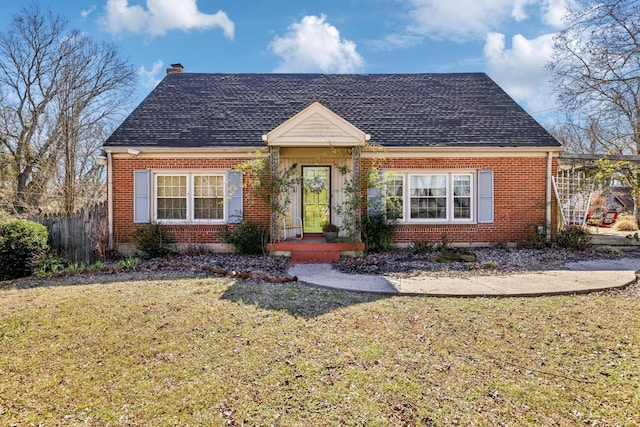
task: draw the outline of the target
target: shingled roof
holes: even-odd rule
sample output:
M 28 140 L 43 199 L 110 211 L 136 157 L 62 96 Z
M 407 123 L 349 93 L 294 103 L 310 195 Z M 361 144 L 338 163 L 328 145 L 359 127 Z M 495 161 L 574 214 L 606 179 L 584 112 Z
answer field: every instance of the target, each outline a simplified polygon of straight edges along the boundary
M 317 101 L 371 136 L 371 142 L 385 146 L 460 147 L 556 147 L 561 145 L 493 81 L 484 73 L 336 75 L 314 74 L 229 74 L 173 73 L 167 75 L 106 141 L 105 146 L 170 147 L 263 146 L 262 136 L 311 104 Z

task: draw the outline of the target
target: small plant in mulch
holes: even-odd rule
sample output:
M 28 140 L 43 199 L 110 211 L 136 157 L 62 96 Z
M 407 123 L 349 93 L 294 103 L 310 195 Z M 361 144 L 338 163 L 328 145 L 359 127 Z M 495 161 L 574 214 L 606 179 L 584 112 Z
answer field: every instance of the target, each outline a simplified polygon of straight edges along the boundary
M 546 233 L 543 228 L 537 227 L 539 226 L 534 226 L 532 230 L 529 230 L 527 234 L 523 238 L 518 241 L 516 245 L 518 249 L 543 249 L 549 247 L 549 245 L 546 239 Z
M 385 215 L 377 214 L 375 215 L 365 215 L 362 219 L 362 232 L 363 240 L 365 243 L 367 252 L 373 253 L 378 252 L 386 252 L 392 250 L 394 247 L 394 238 L 397 227 L 397 221 L 389 219 Z
M 457 262 L 476 263 L 476 256 L 470 249 L 451 247 L 447 234 L 443 234 L 442 237 L 438 252 L 431 256 L 431 260 L 435 262 L 446 263 Z
M 239 254 L 250 255 L 261 255 L 266 253 L 266 244 L 269 239 L 269 234 L 264 227 L 258 224 L 242 221 L 234 230 L 226 229 L 223 236 L 226 242 L 233 244 L 236 250 Z
M 430 254 L 434 252 L 435 248 L 434 244 L 425 240 L 420 240 L 412 242 L 411 247 L 414 254 L 419 255 Z
M 557 243 L 560 247 L 571 250 L 584 250 L 591 247 L 591 236 L 584 228 L 574 225 L 570 225 L 560 230 L 557 235 Z
M 173 252 L 172 240 L 166 228 L 160 224 L 154 222 L 133 228 L 131 236 L 138 250 L 146 254 L 151 258 L 163 257 Z

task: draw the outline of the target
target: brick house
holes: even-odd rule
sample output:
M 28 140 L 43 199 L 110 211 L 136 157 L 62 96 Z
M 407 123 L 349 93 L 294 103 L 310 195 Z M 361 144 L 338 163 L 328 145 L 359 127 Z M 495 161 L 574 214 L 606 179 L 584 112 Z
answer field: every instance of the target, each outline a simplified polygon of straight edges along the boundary
M 323 223 L 332 222 L 348 230 L 343 210 L 349 188 L 357 188 L 364 201 L 393 200 L 395 208 L 380 207 L 399 221 L 396 243 L 405 244 L 418 240 L 440 241 L 444 234 L 451 243 L 479 245 L 518 241 L 543 224 L 550 233 L 556 226 L 555 208 L 550 179 L 555 172 L 561 145 L 494 82 L 483 73 L 439 74 L 340 75 L 289 74 L 211 74 L 182 72 L 182 66 L 177 64 L 105 142 L 103 148 L 107 156 L 108 222 L 112 245 L 125 251 L 127 238 L 135 225 L 155 221 L 166 224 L 177 243 L 224 247 L 220 232 L 227 225 L 242 221 L 258 222 L 270 228 L 274 240 L 289 238 L 280 223 L 283 217 L 249 188 L 247 176 L 237 169 L 240 165 L 256 158 L 268 159 L 272 175 L 291 168 L 302 178 L 287 189 L 286 218 L 300 218 L 305 234 L 319 232 Z M 363 202 L 358 215 L 367 213 L 367 202 Z M 369 179 L 373 170 L 377 179 Z

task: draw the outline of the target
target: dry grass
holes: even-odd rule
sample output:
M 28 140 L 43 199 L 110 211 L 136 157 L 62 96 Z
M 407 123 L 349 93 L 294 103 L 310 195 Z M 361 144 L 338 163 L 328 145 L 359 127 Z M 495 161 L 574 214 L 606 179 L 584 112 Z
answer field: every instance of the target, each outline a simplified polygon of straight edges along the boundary
M 636 296 L 597 295 L 524 299 L 445 299 L 373 296 L 310 288 L 294 284 L 263 284 L 215 278 L 191 278 L 149 272 L 129 274 L 49 280 L 44 286 L 0 289 L 0 425 L 37 425 L 342 425 L 640 425 L 640 299 Z
M 636 221 L 624 219 L 620 221 L 616 221 L 616 224 L 612 227 L 617 231 L 634 231 L 638 230 L 638 228 L 635 222 Z

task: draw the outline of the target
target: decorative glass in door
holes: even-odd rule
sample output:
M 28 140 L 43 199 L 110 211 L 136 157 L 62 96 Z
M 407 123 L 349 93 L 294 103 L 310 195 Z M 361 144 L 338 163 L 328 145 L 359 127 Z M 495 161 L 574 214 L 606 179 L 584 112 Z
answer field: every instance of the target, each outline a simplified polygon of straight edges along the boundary
M 304 232 L 315 233 L 322 232 L 322 225 L 330 221 L 330 196 L 331 192 L 330 185 L 330 166 L 302 166 L 303 184 L 303 207 L 302 205 Z

